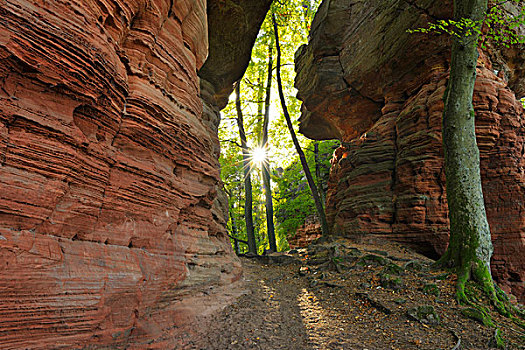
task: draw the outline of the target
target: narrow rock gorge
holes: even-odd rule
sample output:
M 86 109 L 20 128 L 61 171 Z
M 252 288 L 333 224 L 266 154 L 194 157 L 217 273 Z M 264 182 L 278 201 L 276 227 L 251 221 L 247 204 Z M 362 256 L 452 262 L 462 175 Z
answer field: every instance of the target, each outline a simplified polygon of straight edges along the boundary
M 218 125 L 218 111 L 249 63 L 251 48 L 270 1 L 245 1 L 165 0 L 43 1 L 5 0 L 0 5 L 0 213 L 0 347 L 52 349 L 91 348 L 172 349 L 183 325 L 226 304 L 234 295 L 242 271 L 239 260 L 234 256 L 225 229 L 224 198 L 220 195 Z M 234 14 L 241 24 L 220 32 L 236 39 L 228 41 L 212 32 Z M 210 15 L 210 53 L 208 57 L 208 11 Z M 221 77 L 212 75 L 221 66 Z M 236 69 L 224 69 L 227 63 Z M 234 53 L 228 45 L 239 48 Z
M 441 135 L 442 98 L 448 78 L 450 45 L 447 37 L 433 34 L 408 34 L 407 30 L 426 26 L 426 22 L 451 16 L 452 2 L 394 0 L 382 1 L 331 0 L 323 2 L 313 22 L 310 42 L 296 53 L 296 86 L 303 104 L 300 130 L 306 136 L 317 140 L 337 138 L 343 142 L 333 157 L 327 201 L 327 214 L 334 233 L 359 238 L 369 236 L 382 237 L 401 242 L 435 258 L 444 252 L 448 241 L 448 223 Z M 477 139 L 481 154 L 481 172 L 487 212 L 495 250 L 492 262 L 492 272 L 500 286 L 523 301 L 525 274 L 525 113 L 518 98 L 525 96 L 525 51 L 523 46 L 511 49 L 498 49 L 487 43 L 488 48 L 481 53 L 474 99 Z
M 272 0 L 83 0 L 1 0 L 0 5 L 0 270 L 0 349 L 176 349 L 180 339 L 204 332 L 196 319 L 225 306 L 240 293 L 241 263 L 233 252 L 226 230 L 227 205 L 219 175 L 219 114 L 248 65 L 253 45 Z M 407 244 L 435 258 L 447 247 L 448 225 L 441 141 L 442 96 L 447 80 L 450 44 L 444 36 L 408 34 L 405 29 L 423 26 L 430 19 L 450 16 L 450 7 L 432 0 L 324 0 L 313 23 L 309 44 L 297 51 L 297 84 L 302 101 L 301 132 L 313 139 L 339 138 L 343 144 L 334 154 L 327 203 L 328 215 L 335 232 L 353 237 L 384 237 Z M 525 114 L 517 97 L 525 95 L 525 49 L 519 48 L 500 50 L 489 45 L 479 59 L 475 103 L 485 199 L 494 241 L 493 274 L 502 287 L 523 299 L 525 274 Z M 297 245 L 306 244 L 318 229 L 313 219 L 301 228 L 310 238 L 296 237 Z

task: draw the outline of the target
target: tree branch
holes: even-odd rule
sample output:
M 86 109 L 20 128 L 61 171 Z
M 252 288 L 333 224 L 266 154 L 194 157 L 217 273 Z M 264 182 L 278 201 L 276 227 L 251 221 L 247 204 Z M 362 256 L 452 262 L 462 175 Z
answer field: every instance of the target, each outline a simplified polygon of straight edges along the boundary
M 248 245 L 248 242 L 246 241 L 232 236 L 228 233 L 227 232 L 228 237 L 234 240 L 242 243 Z
M 231 143 L 240 148 L 242 148 L 242 146 L 240 144 L 233 140 L 227 139 L 223 140 L 220 140 L 221 143 L 226 142 L 227 142 Z

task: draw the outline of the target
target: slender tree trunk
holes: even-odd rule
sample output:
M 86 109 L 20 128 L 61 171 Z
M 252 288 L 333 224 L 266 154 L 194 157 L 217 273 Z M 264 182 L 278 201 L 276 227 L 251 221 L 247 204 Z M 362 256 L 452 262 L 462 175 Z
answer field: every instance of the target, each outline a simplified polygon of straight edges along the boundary
M 328 235 L 329 231 L 325 213 L 317 188 L 312 176 L 303 151 L 296 136 L 286 104 L 282 84 L 280 72 L 281 54 L 278 31 L 277 23 L 274 15 L 272 15 L 277 53 L 277 67 L 276 71 L 279 95 L 285 118 L 294 144 L 299 157 L 313 197 L 320 221 L 322 233 L 324 235 Z
M 257 94 L 257 122 L 259 122 L 255 125 L 260 125 L 263 123 L 258 123 L 264 120 L 264 104 L 263 99 L 265 94 L 264 90 L 264 86 L 263 82 L 264 78 L 264 72 L 263 70 L 259 70 L 259 76 L 257 81 L 258 85 Z M 258 143 L 261 144 L 262 142 L 262 126 L 260 132 L 257 128 L 258 136 Z
M 244 128 L 243 117 L 240 98 L 240 87 L 241 81 L 238 81 L 236 88 L 236 99 L 237 121 L 241 142 L 243 157 L 244 180 L 245 190 L 245 218 L 249 253 L 257 254 L 257 244 L 255 238 L 253 219 L 253 202 L 251 178 L 250 172 L 251 172 L 249 157 L 249 150 L 247 144 L 246 134 Z
M 466 281 L 471 278 L 478 281 L 486 291 L 495 296 L 495 290 L 490 271 L 490 260 L 493 250 L 490 231 L 486 216 L 481 182 L 479 150 L 476 143 L 475 126 L 475 116 L 472 103 L 478 55 L 477 46 L 479 35 L 474 33 L 468 37 L 461 32 L 459 37 L 453 36 L 450 79 L 444 96 L 445 106 L 443 117 L 443 144 L 445 155 L 446 188 L 450 222 L 450 240 L 448 248 L 440 262 L 456 268 L 458 272 L 458 297 L 460 301 L 467 301 L 464 291 Z M 465 18 L 481 22 L 487 8 L 487 0 L 455 0 L 454 5 L 454 17 L 456 21 Z
M 248 243 L 247 241 L 243 240 L 238 237 L 238 232 L 236 220 L 235 216 L 234 205 L 232 204 L 233 200 L 233 191 L 228 191 L 224 186 L 223 188 L 224 192 L 228 195 L 228 209 L 229 215 L 231 222 L 231 234 L 228 234 L 229 237 L 234 240 L 234 250 L 236 254 L 236 255 L 240 255 L 240 248 L 239 243 L 243 243 L 247 245 Z
M 262 174 L 265 193 L 265 203 L 266 213 L 267 231 L 270 248 L 270 251 L 276 252 L 277 248 L 273 215 L 273 203 L 271 187 L 270 166 L 269 160 L 267 158 L 262 164 Z M 268 66 L 268 73 L 264 109 L 264 118 L 263 123 L 261 144 L 265 151 L 267 150 L 269 121 L 270 113 L 270 106 L 273 60 L 272 53 L 273 49 L 273 45 L 271 42 L 268 46 L 269 51 Z
M 234 241 L 234 250 L 237 256 L 238 255 L 240 254 L 239 240 L 237 236 L 237 227 L 235 217 L 230 207 L 229 212 L 230 217 L 231 221 L 232 229 L 232 234 L 231 236 Z
M 314 151 L 315 169 L 316 179 L 320 197 L 321 197 L 321 201 L 324 203 L 326 202 L 326 198 L 323 186 L 324 185 L 321 177 L 321 173 L 319 155 L 319 142 L 315 140 L 314 145 Z

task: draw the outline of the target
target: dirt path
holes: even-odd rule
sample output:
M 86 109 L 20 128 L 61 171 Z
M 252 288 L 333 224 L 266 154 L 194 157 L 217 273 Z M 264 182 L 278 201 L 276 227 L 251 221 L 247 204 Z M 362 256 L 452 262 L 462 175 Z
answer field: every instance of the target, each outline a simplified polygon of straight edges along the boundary
M 491 349 L 490 343 L 495 329 L 463 317 L 453 297 L 453 282 L 449 280 L 432 280 L 440 290 L 440 297 L 422 292 L 420 282 L 422 273 L 414 274 L 403 273 L 403 289 L 383 288 L 377 277 L 383 266 L 362 266 L 356 265 L 348 272 L 315 271 L 315 267 L 310 266 L 307 273 L 299 274 L 300 263 L 281 265 L 264 263 L 260 261 L 243 258 L 247 294 L 241 297 L 232 305 L 202 322 L 199 328 L 206 328 L 205 332 L 188 337 L 181 349 L 302 349 L 356 349 L 361 350 L 404 349 L 453 349 L 460 337 L 462 349 Z M 441 319 L 439 324 L 432 324 L 411 319 L 407 314 L 407 309 L 418 305 L 433 305 Z M 524 349 L 515 341 L 508 344 L 510 349 Z
M 255 260 L 243 259 L 245 270 L 245 278 L 248 294 L 242 297 L 233 305 L 214 317 L 208 332 L 192 344 L 187 344 L 186 348 L 191 349 L 336 349 L 346 348 L 351 350 L 360 344 L 349 341 L 339 342 L 337 338 L 352 339 L 352 334 L 346 332 L 346 321 L 337 310 L 336 305 L 329 307 L 321 304 L 321 300 L 325 300 L 327 296 L 317 295 L 309 291 L 307 282 L 297 274 L 298 265 L 278 266 L 264 265 Z M 346 306 L 342 299 L 338 297 L 340 306 Z

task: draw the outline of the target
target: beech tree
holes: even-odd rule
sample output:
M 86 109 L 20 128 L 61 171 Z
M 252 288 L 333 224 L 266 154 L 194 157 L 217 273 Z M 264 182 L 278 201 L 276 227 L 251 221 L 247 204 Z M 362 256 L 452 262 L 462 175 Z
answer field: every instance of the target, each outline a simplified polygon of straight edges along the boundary
M 275 252 L 277 251 L 273 213 L 273 202 L 271 186 L 270 167 L 269 161 L 266 157 L 262 163 L 262 174 L 265 193 L 265 207 L 266 211 L 267 233 L 270 247 L 270 251 Z M 273 49 L 273 46 L 270 40 L 268 47 L 268 68 L 265 100 L 264 105 L 264 114 L 262 130 L 261 147 L 266 153 L 268 146 L 268 132 L 270 117 L 270 104 L 272 79 L 273 59 L 272 53 Z
M 443 116 L 443 142 L 445 157 L 446 188 L 450 222 L 450 241 L 448 249 L 440 261 L 458 269 L 458 296 L 460 300 L 467 301 L 464 290 L 466 281 L 472 277 L 478 281 L 495 297 L 495 292 L 490 270 L 490 260 L 493 250 L 490 231 L 486 216 L 481 183 L 479 150 L 476 143 L 475 124 L 475 115 L 472 102 L 478 56 L 477 45 L 480 34 L 473 30 L 468 36 L 465 29 L 453 37 L 450 78 L 444 98 L 445 104 Z M 482 21 L 487 9 L 487 0 L 455 0 L 454 5 L 454 17 L 456 21 L 466 18 L 475 22 Z
M 501 313 L 509 314 L 508 309 L 500 301 L 491 275 L 490 262 L 493 250 L 490 231 L 486 215 L 481 183 L 479 150 L 476 143 L 475 124 L 475 114 L 472 103 L 478 55 L 478 46 L 482 25 L 487 14 L 488 0 L 454 0 L 454 23 L 459 24 L 455 26 L 452 41 L 450 76 L 444 99 L 445 106 L 443 116 L 443 143 L 445 159 L 446 189 L 450 222 L 450 239 L 448 249 L 438 263 L 455 268 L 458 274 L 457 295 L 459 301 L 468 304 L 472 303 L 464 292 L 466 283 L 470 278 L 479 283 Z

